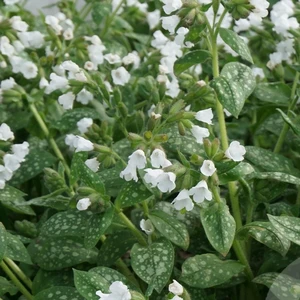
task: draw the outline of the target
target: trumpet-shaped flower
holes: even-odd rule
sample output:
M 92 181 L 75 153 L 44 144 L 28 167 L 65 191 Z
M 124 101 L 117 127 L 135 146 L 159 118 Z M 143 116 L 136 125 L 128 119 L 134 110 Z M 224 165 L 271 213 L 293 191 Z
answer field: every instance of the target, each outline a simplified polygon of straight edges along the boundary
M 173 34 L 175 33 L 175 29 L 179 23 L 180 22 L 180 18 L 176 15 L 171 15 L 173 16 L 163 17 L 161 18 L 162 22 L 162 27 L 166 30 Z
M 112 70 L 111 73 L 113 81 L 113 82 L 115 85 L 119 85 L 123 86 L 127 83 L 129 82 L 130 78 L 131 77 L 129 72 L 123 67 L 120 67 L 115 70 Z
M 158 178 L 162 173 L 163 175 L 164 171 L 160 169 L 154 169 L 148 168 L 144 170 L 147 173 L 144 176 L 144 178 L 145 182 L 152 185 L 152 187 L 156 187 L 158 183 Z
M 97 172 L 99 168 L 100 164 L 96 157 L 94 158 L 92 158 L 85 161 L 85 165 L 94 172 Z
M 175 295 L 182 295 L 184 291 L 183 287 L 180 283 L 173 279 L 173 283 L 170 284 L 168 288 L 169 288 L 169 292 L 173 293 Z
M 166 158 L 166 156 L 165 152 L 159 149 L 155 149 L 152 153 L 150 157 L 152 166 L 155 168 L 160 168 L 160 167 L 164 168 L 169 166 L 173 164 Z
M 134 151 L 129 157 L 128 165 L 129 164 L 139 169 L 141 169 L 145 168 L 146 164 L 146 158 L 145 154 L 143 150 L 137 149 L 139 150 Z
M 128 164 L 126 168 L 120 173 L 120 177 L 128 181 L 134 180 L 136 183 L 138 180 L 136 168 L 136 166 L 129 164 Z
M 189 190 L 189 195 L 193 196 L 193 200 L 197 203 L 202 203 L 205 199 L 209 201 L 212 200 L 212 195 L 211 191 L 209 191 L 206 181 L 202 180 L 194 187 Z
M 185 189 L 183 190 L 182 190 L 172 202 L 176 210 L 181 210 L 185 207 L 186 211 L 190 211 L 194 208 L 194 204 L 191 198 L 190 199 L 189 191 Z M 169 287 L 169 291 L 170 289 L 170 288 L 171 284 Z M 173 293 L 175 294 L 174 291 Z
M 67 92 L 69 93 L 64 94 L 60 96 L 59 96 L 58 100 L 59 104 L 63 106 L 64 109 L 68 110 L 73 108 L 73 104 L 75 99 L 75 95 L 71 92 Z
M 176 181 L 176 174 L 172 172 L 165 172 L 158 176 L 157 181 L 157 186 L 160 191 L 164 193 L 169 192 L 170 192 L 176 188 L 175 179 Z
M 228 158 L 233 160 L 234 161 L 239 162 L 243 160 L 244 160 L 244 155 L 246 154 L 246 150 L 244 146 L 242 145 L 237 141 L 232 141 L 234 142 L 231 142 L 229 147 L 225 152 L 225 156 Z
M 193 135 L 196 139 L 197 143 L 203 144 L 203 139 L 209 137 L 210 134 L 208 129 L 206 128 L 201 127 L 196 125 L 193 125 L 191 129 L 191 131 Z
M 116 281 L 112 283 L 109 288 L 110 294 L 106 294 L 99 291 L 96 292 L 96 295 L 100 297 L 99 300 L 131 300 L 132 298 L 127 286 L 120 281 Z
M 216 169 L 214 164 L 213 161 L 209 160 L 204 160 L 204 161 L 200 169 L 201 173 L 206 176 L 211 176 L 215 173 Z
M 88 198 L 84 198 L 80 199 L 77 203 L 76 208 L 81 211 L 87 210 L 88 208 L 91 204 L 91 200 Z
M 14 133 L 12 132 L 10 128 L 6 123 L 2 123 L 0 127 L 0 140 L 4 141 L 13 140 L 14 138 Z
M 182 6 L 183 5 L 181 0 L 160 0 L 164 3 L 163 10 L 164 10 L 166 14 L 170 14 L 175 11 L 181 8 Z
M 83 118 L 77 122 L 77 127 L 81 134 L 83 134 L 87 132 L 89 127 L 92 126 L 93 122 L 93 119 L 89 118 Z
M 146 234 L 151 235 L 154 231 L 154 227 L 150 219 L 147 220 L 143 219 L 140 222 L 140 227 Z
M 197 120 L 211 125 L 212 123 L 213 116 L 212 109 L 210 108 L 208 109 L 202 110 L 197 112 L 195 117 Z

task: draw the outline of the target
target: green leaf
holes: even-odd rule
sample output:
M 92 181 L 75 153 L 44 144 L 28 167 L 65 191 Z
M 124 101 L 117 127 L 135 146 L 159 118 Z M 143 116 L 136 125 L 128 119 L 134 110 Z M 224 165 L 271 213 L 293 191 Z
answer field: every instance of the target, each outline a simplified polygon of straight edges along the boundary
M 118 232 L 114 232 L 111 236 L 110 234 L 105 241 L 100 249 L 98 259 L 102 266 L 108 266 L 112 265 L 112 264 L 129 250 L 130 250 L 133 245 L 137 241 L 130 231 L 122 231 Z
M 246 100 L 251 94 L 255 88 L 256 82 L 251 69 L 245 65 L 237 62 L 231 62 L 224 66 L 221 72 L 220 77 L 216 78 L 210 83 L 212 87 L 215 91 L 217 95 L 219 100 L 222 104 L 233 116 L 238 117 L 243 107 Z
M 96 273 L 92 272 L 86 272 L 73 269 L 75 286 L 77 290 L 85 299 L 90 300 L 99 300 L 99 296 L 96 295 L 96 292 L 100 290 L 101 292 L 105 293 L 109 291 L 109 286 L 104 278 Z
M 69 211 L 59 212 L 54 215 L 45 222 L 41 229 L 41 234 L 47 236 L 85 236 L 86 231 L 87 222 L 92 213 L 87 211 L 67 210 Z
M 78 292 L 74 287 L 56 286 L 55 286 L 42 291 L 35 296 L 34 295 L 34 300 L 39 300 L 52 299 L 59 300 L 57 299 L 70 300 L 85 300 Z
M 250 236 L 259 242 L 264 244 L 268 247 L 278 252 L 284 256 L 288 251 L 290 247 L 290 241 L 283 235 L 278 231 L 275 228 L 270 222 L 260 222 L 256 221 L 258 222 L 253 222 L 246 225 L 241 228 L 237 233 L 237 237 L 241 239 L 245 239 L 248 235 Z
M 267 299 L 269 299 L 271 294 L 276 296 L 276 299 L 280 300 L 284 300 L 299 299 L 299 290 L 300 286 L 299 283 L 299 279 L 294 278 L 286 274 L 270 273 L 266 273 L 260 275 L 253 280 L 253 282 L 267 286 L 270 290 Z
M 84 238 L 84 243 L 86 248 L 91 248 L 95 247 L 99 240 L 101 236 L 105 234 L 106 231 L 111 224 L 113 219 L 114 213 L 114 208 L 112 207 L 102 214 L 93 214 L 89 219 L 87 222 L 86 227 Z
M 6 230 L 2 223 L 0 221 L 0 262 L 1 262 L 4 256 L 6 251 L 7 241 L 7 237 Z
M 94 4 L 93 2 L 92 14 L 92 18 L 95 23 L 99 25 L 100 24 L 101 24 L 104 19 L 111 14 L 112 9 L 112 5 L 109 3 L 99 3 L 95 2 Z
M 221 37 L 226 44 L 233 50 L 237 53 L 244 59 L 248 61 L 253 64 L 253 60 L 249 49 L 247 44 L 246 43 L 238 34 L 231 30 L 223 28 L 220 28 L 219 32 Z
M 278 181 L 292 184 L 299 185 L 300 185 L 300 178 L 295 176 L 284 173 L 278 172 L 254 172 L 252 178 L 267 179 L 277 180 Z
M 242 162 L 235 167 L 227 172 L 220 175 L 219 176 L 220 184 L 225 184 L 231 181 L 235 181 L 248 175 L 254 172 L 255 171 L 253 167 L 248 163 L 244 162 Z
M 286 238 L 298 245 L 300 245 L 300 218 L 293 217 L 289 216 L 276 216 L 268 215 L 268 217 L 273 226 Z
M 44 196 L 42 197 L 35 198 L 23 203 L 23 205 L 32 205 L 36 206 L 47 207 L 52 208 L 58 210 L 64 210 L 68 209 L 70 200 L 70 197 L 58 196 L 47 197 Z
M 38 249 L 40 250 L 35 253 L 35 260 L 40 267 L 46 270 L 52 271 L 53 270 L 60 270 L 69 267 L 71 267 L 84 262 L 95 263 L 98 253 L 97 249 L 86 249 L 83 244 L 83 239 L 76 237 L 59 237 L 46 237 L 48 238 L 43 240 L 37 239 L 36 243 L 39 243 Z
M 152 194 L 145 186 L 142 182 L 141 182 L 130 181 L 125 183 L 122 189 L 119 193 L 117 198 L 115 202 L 116 207 L 121 208 L 128 207 L 133 205 L 144 201 L 149 198 Z
M 99 116 L 96 110 L 91 108 L 87 108 L 83 107 L 84 108 L 75 108 L 71 110 L 66 111 L 61 117 L 61 119 L 51 124 L 51 127 L 59 130 L 62 132 L 69 132 L 73 129 L 77 128 L 77 122 L 83 118 L 86 117 L 86 118 L 99 119 Z
M 7 245 L 5 254 L 4 256 L 9 258 L 15 261 L 23 262 L 27 264 L 32 264 L 32 262 L 28 252 L 26 248 L 19 238 L 17 236 L 13 235 L 8 232 L 6 232 L 7 238 L 6 236 L 6 241 Z
M 189 258 L 183 263 L 182 268 L 182 273 L 181 280 L 187 284 L 192 287 L 201 288 L 208 288 L 216 286 L 224 283 L 228 281 L 229 279 L 243 271 L 244 265 L 236 261 L 230 260 L 221 261 L 216 255 L 212 254 L 204 254 L 202 255 L 197 255 L 191 258 Z
M 18 291 L 18 290 L 14 284 L 13 284 L 4 277 L 1 277 L 0 275 L 0 296 L 2 296 L 7 293 L 8 293 L 12 296 L 16 294 Z
M 131 251 L 131 264 L 134 271 L 142 280 L 149 284 L 151 283 L 156 291 L 157 291 L 159 294 L 168 282 L 172 273 L 174 262 L 174 249 L 172 245 L 167 239 L 161 239 L 156 241 L 147 247 L 136 244 L 133 247 Z
M 166 213 L 162 211 L 156 210 L 150 212 L 149 217 L 149 218 L 155 227 L 164 237 L 168 239 L 176 245 L 179 246 L 185 250 L 189 247 L 189 234 L 187 230 L 185 225 L 176 219 L 174 218 L 170 218 L 169 214 Z
M 177 60 L 174 65 L 174 72 L 176 76 L 180 75 L 180 74 L 194 65 L 200 64 L 205 62 L 205 61 L 211 57 L 210 53 L 208 51 L 204 50 L 194 50 L 196 51 L 191 51 Z
M 300 72 L 300 65 L 299 64 L 297 65 L 290 65 L 291 68 L 298 72 Z
M 206 208 L 201 208 L 200 213 L 201 221 L 205 231 L 207 237 L 212 246 L 220 253 L 224 256 L 226 256 L 230 249 L 232 245 L 235 235 L 236 226 L 235 221 L 231 214 L 230 214 L 228 206 L 222 202 L 217 202 L 212 205 Z
M 30 149 L 30 153 L 26 156 L 25 161 L 21 163 L 21 167 L 15 172 L 13 177 L 9 184 L 11 184 L 15 186 L 19 185 L 35 177 L 39 174 L 43 172 L 44 168 L 51 166 L 56 162 L 57 158 L 53 156 L 53 155 L 46 151 L 37 149 Z
M 280 82 L 275 82 L 277 83 L 262 83 L 258 84 L 254 92 L 254 96 L 260 100 L 265 102 L 269 102 L 276 105 L 288 105 L 290 99 L 291 91 L 290 87 L 289 86 L 285 84 Z
M 279 109 L 276 110 L 279 111 L 283 119 L 291 128 L 296 135 L 300 136 L 300 126 L 299 124 L 295 124 L 295 122 L 287 115 L 281 110 Z
M 17 213 L 29 215 L 35 216 L 35 212 L 28 206 L 24 206 L 25 201 L 23 197 L 25 194 L 17 189 L 6 184 L 5 188 L 0 190 L 0 203 L 5 207 Z

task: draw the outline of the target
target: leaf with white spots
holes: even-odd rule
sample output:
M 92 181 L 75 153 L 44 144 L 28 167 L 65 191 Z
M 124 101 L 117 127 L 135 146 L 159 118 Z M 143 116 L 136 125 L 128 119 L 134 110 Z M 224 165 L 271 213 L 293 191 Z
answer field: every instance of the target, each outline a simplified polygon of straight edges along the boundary
M 0 262 L 1 262 L 4 256 L 6 251 L 7 241 L 7 237 L 6 230 L 2 223 L 0 221 Z
M 11 186 L 7 185 L 6 185 L 4 189 L 0 189 L 0 203 L 5 207 L 14 212 L 22 214 L 30 215 L 34 216 L 36 214 L 35 213 L 30 206 L 24 206 L 24 202 L 25 204 L 26 202 L 23 197 L 25 194 L 21 191 Z
M 276 180 L 282 182 L 288 183 L 296 185 L 300 185 L 300 178 L 295 176 L 284 173 L 278 172 L 255 172 L 251 174 L 252 179 L 253 178 L 264 179 L 269 179 Z
M 128 207 L 138 203 L 140 203 L 144 201 L 149 198 L 152 194 L 145 186 L 145 185 L 141 182 L 130 181 L 125 183 L 123 187 L 119 193 L 117 198 L 115 202 L 116 207 L 121 208 Z
M 234 276 L 238 274 L 244 270 L 244 265 L 236 261 L 230 260 L 220 260 L 216 255 L 212 254 L 205 254 L 201 255 L 197 255 L 193 257 L 189 258 L 183 263 L 182 268 L 182 273 L 181 280 L 187 284 L 192 287 L 199 288 L 208 288 L 216 286 L 222 284 L 226 282 Z
M 190 242 L 189 234 L 185 225 L 176 219 L 174 218 L 170 218 L 170 215 L 162 211 L 156 210 L 150 212 L 149 217 L 154 226 L 164 237 L 168 239 L 176 245 L 179 246 L 185 250 L 189 247 L 189 240 Z
M 15 261 L 23 262 L 27 264 L 32 264 L 32 262 L 29 254 L 26 248 L 19 238 L 17 236 L 13 235 L 8 232 L 6 232 L 6 241 L 7 245 L 6 249 L 5 254 L 4 256 L 9 258 Z
M 45 207 L 49 207 L 58 210 L 64 210 L 68 209 L 69 205 L 70 199 L 69 197 L 63 197 L 65 196 L 57 195 L 59 196 L 41 197 L 35 198 L 25 202 L 24 203 L 23 205 L 31 205 Z
M 220 253 L 224 256 L 226 256 L 230 249 L 232 245 L 235 235 L 236 226 L 235 221 L 231 214 L 230 214 L 228 206 L 222 202 L 217 202 L 212 205 L 205 208 L 201 208 L 200 215 L 202 224 L 204 228 L 207 237 L 212 246 Z
M 111 207 L 106 212 L 101 214 L 97 214 L 97 213 L 92 215 L 87 222 L 86 227 L 84 238 L 84 243 L 86 248 L 91 248 L 95 247 L 99 240 L 101 236 L 105 234 L 106 231 L 111 224 L 113 219 L 114 213 L 114 209 L 115 208 Z
M 30 149 L 30 150 L 29 154 L 25 157 L 25 161 L 21 163 L 21 167 L 15 172 L 11 181 L 10 182 L 12 185 L 17 186 L 35 177 L 39 174 L 43 172 L 44 168 L 52 166 L 56 161 L 58 159 L 55 157 L 50 153 L 44 150 L 34 149 Z
M 233 50 L 237 53 L 244 59 L 248 61 L 253 64 L 253 60 L 249 49 L 246 43 L 238 34 L 231 30 L 223 28 L 222 29 L 221 27 L 219 32 L 221 37 L 226 44 Z
M 277 110 L 281 115 L 283 119 L 290 127 L 296 135 L 300 136 L 300 128 L 299 119 L 298 121 L 293 119 L 284 113 L 282 110 L 278 109 Z
M 85 236 L 86 230 L 87 222 L 92 213 L 87 211 L 67 210 L 69 211 L 59 212 L 54 215 L 46 221 L 41 229 L 41 234 L 47 236 Z
M 193 66 L 199 64 L 204 63 L 207 59 L 211 58 L 211 56 L 209 52 L 205 50 L 194 50 L 196 51 L 191 51 L 189 52 L 185 55 L 181 57 L 175 62 L 174 67 L 174 72 L 176 76 L 180 75 L 183 72 Z
M 77 290 L 85 299 L 90 300 L 99 300 L 99 296 L 96 295 L 96 292 L 100 290 L 101 292 L 106 293 L 109 291 L 109 285 L 105 279 L 101 276 L 94 272 L 86 272 L 73 269 L 75 286 Z
M 112 265 L 115 261 L 125 254 L 128 250 L 130 250 L 133 245 L 137 242 L 136 237 L 132 235 L 133 234 L 129 231 L 118 231 L 120 232 L 115 232 L 107 237 L 99 251 L 98 261 L 100 262 L 102 266 L 108 266 Z
M 264 102 L 269 102 L 276 105 L 285 105 L 287 106 L 289 102 L 291 93 L 291 89 L 288 85 L 281 82 L 271 83 L 264 83 L 266 82 L 258 84 L 254 92 L 254 96 L 260 100 Z
M 2 296 L 7 293 L 8 293 L 12 296 L 16 294 L 18 291 L 18 290 L 14 284 L 13 284 L 4 277 L 0 277 L 0 296 Z
M 219 178 L 220 184 L 225 184 L 231 181 L 235 181 L 248 175 L 254 172 L 255 171 L 253 167 L 249 163 L 243 162 L 237 165 L 237 166 L 225 173 L 219 175 Z
M 300 245 L 300 218 L 288 216 L 276 216 L 268 215 L 268 217 L 273 226 L 286 238 L 298 245 Z
M 250 236 L 259 242 L 264 244 L 268 247 L 278 252 L 284 256 L 288 251 L 290 247 L 290 241 L 283 235 L 278 231 L 275 228 L 270 222 L 262 222 L 256 221 L 258 222 L 253 222 L 246 225 L 241 228 L 237 233 L 237 237 L 241 239 L 245 239 L 248 235 Z
M 292 299 L 298 300 L 300 295 L 300 284 L 299 280 L 286 274 L 270 273 L 266 273 L 260 275 L 253 280 L 253 282 L 267 286 L 270 290 L 267 299 L 271 298 L 271 295 L 275 295 L 277 300 L 294 300 Z
M 77 237 L 57 236 L 52 237 L 47 237 L 47 239 L 39 240 L 38 238 L 35 242 L 39 244 L 38 247 L 39 251 L 35 252 L 35 260 L 38 265 L 42 268 L 49 271 L 54 270 L 60 270 L 65 268 L 74 266 L 84 262 L 95 263 L 97 258 L 98 253 L 97 249 L 86 249 L 83 243 L 83 239 Z
M 168 240 L 164 239 L 160 239 L 148 246 L 143 246 L 139 244 L 134 245 L 131 251 L 131 264 L 134 271 L 141 279 L 147 283 L 152 285 L 159 294 L 168 282 L 172 273 L 174 264 L 174 249 L 172 245 Z
M 78 292 L 74 287 L 56 286 L 42 291 L 41 292 L 34 296 L 34 300 L 85 300 Z
M 251 69 L 247 66 L 237 62 L 232 62 L 226 64 L 223 68 L 219 77 L 216 78 L 210 83 L 212 88 L 214 89 L 217 95 L 219 100 L 225 109 L 227 109 L 233 116 L 238 117 L 243 107 L 246 100 L 252 93 L 255 87 L 256 82 Z

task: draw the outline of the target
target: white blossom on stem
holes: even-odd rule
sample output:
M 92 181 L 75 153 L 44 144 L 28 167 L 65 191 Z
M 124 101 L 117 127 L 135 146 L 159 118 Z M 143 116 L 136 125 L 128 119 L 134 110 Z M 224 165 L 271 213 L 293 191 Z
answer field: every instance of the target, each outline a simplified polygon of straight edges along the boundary
M 112 283 L 109 288 L 110 294 L 105 294 L 100 291 L 98 291 L 97 290 L 96 295 L 100 297 L 99 300 L 130 300 L 132 299 L 131 295 L 127 286 L 120 281 L 116 281 Z
M 155 149 L 152 153 L 150 157 L 152 166 L 155 168 L 160 168 L 160 167 L 164 168 L 169 166 L 173 164 L 166 158 L 166 156 L 165 152 L 159 149 Z
M 228 158 L 233 160 L 234 161 L 239 162 L 243 160 L 244 160 L 244 155 L 246 154 L 246 150 L 244 146 L 242 145 L 237 141 L 234 141 L 230 143 L 229 147 L 225 152 L 225 156 Z
M 88 159 L 85 161 L 85 165 L 94 172 L 97 172 L 99 168 L 100 164 L 96 157 L 94 158 Z
M 189 195 L 193 196 L 193 200 L 197 203 L 202 203 L 205 199 L 209 201 L 212 200 L 212 195 L 211 191 L 209 191 L 206 181 L 202 180 L 194 187 L 189 190 Z
M 83 134 L 87 132 L 89 127 L 92 126 L 93 122 L 93 119 L 91 118 L 83 118 L 77 122 L 77 127 L 81 134 Z
M 216 169 L 214 164 L 213 161 L 209 160 L 204 160 L 204 161 L 200 169 L 201 173 L 206 176 L 211 176 L 215 173 Z
M 14 133 L 12 132 L 10 128 L 6 123 L 2 123 L 0 127 L 0 140 L 4 141 L 13 140 L 14 138 Z
M 124 170 L 120 172 L 120 177 L 128 181 L 134 180 L 136 183 L 138 180 L 136 168 L 136 166 L 129 164 L 128 164 Z
M 210 134 L 208 129 L 206 128 L 201 127 L 196 125 L 193 125 L 191 129 L 191 131 L 194 137 L 196 138 L 197 142 L 198 143 L 203 144 L 203 139 L 209 137 Z
M 210 125 L 212 124 L 213 114 L 212 109 L 210 108 L 208 109 L 202 110 L 197 112 L 195 118 L 199 121 L 206 123 Z
M 182 190 L 172 202 L 176 210 L 181 210 L 185 208 L 187 210 L 185 211 L 190 211 L 194 208 L 194 204 L 191 198 L 190 199 L 189 191 L 185 189 L 183 190 Z M 169 287 L 169 291 L 170 289 L 170 288 L 171 284 Z
M 116 69 L 111 71 L 111 77 L 112 75 L 113 82 L 115 85 L 119 85 L 123 86 L 127 83 L 129 82 L 130 78 L 131 77 L 129 72 L 123 67 L 120 67 Z
M 83 211 L 88 209 L 88 208 L 91 204 L 91 200 L 88 198 L 83 198 L 78 201 L 76 206 L 78 210 Z
M 144 220 L 146 219 L 142 219 L 140 222 L 140 227 L 146 234 L 151 235 L 154 231 L 154 227 L 150 219 Z
M 180 283 L 173 279 L 173 283 L 170 284 L 168 288 L 169 290 L 169 292 L 173 293 L 175 295 L 182 295 L 184 291 L 183 287 Z

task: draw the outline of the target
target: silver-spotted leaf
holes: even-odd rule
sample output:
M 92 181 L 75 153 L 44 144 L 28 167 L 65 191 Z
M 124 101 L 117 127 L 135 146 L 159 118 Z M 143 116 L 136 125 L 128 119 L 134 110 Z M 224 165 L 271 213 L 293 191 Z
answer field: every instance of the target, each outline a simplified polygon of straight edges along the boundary
M 0 262 L 1 262 L 5 254 L 7 245 L 7 239 L 6 230 L 2 223 L 0 221 Z
M 34 296 L 34 300 L 39 300 L 52 299 L 59 300 L 57 299 L 68 300 L 85 300 L 85 298 L 81 296 L 77 290 L 73 287 L 57 286 L 46 289 L 40 292 L 36 295 Z
M 18 290 L 14 284 L 9 281 L 4 277 L 1 277 L 0 275 L 0 296 L 4 296 L 3 295 L 8 293 L 12 296 L 16 294 L 18 291 Z
M 151 285 L 159 294 L 168 282 L 172 273 L 173 268 L 174 264 L 174 249 L 172 245 L 168 240 L 164 239 L 160 239 L 148 246 L 143 246 L 139 244 L 134 245 L 131 251 L 131 264 L 134 271 L 141 279 L 150 285 Z
M 238 274 L 244 270 L 244 265 L 236 261 L 230 260 L 220 260 L 216 255 L 212 254 L 205 254 L 201 255 L 197 255 L 193 257 L 189 258 L 183 263 L 182 268 L 182 273 L 181 280 L 191 287 L 202 288 L 208 288 L 216 286 L 224 283 L 234 276 Z
M 166 238 L 168 239 L 176 245 L 184 249 L 186 251 L 189 245 L 189 234 L 185 225 L 176 219 L 171 217 L 170 216 L 170 215 L 162 211 L 156 210 L 150 212 L 149 216 L 148 216 L 151 221 L 156 229 Z
M 212 88 L 214 89 L 217 95 L 220 102 L 233 116 L 238 117 L 243 107 L 246 100 L 252 93 L 256 85 L 256 82 L 251 69 L 247 66 L 237 62 L 232 62 L 225 65 L 222 70 L 220 76 L 214 79 L 211 83 Z

